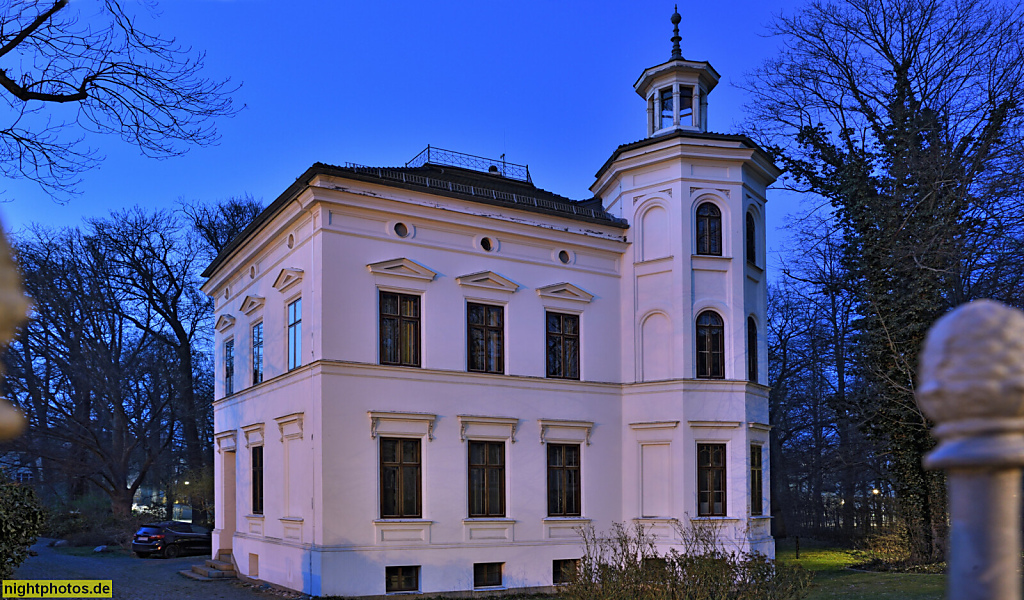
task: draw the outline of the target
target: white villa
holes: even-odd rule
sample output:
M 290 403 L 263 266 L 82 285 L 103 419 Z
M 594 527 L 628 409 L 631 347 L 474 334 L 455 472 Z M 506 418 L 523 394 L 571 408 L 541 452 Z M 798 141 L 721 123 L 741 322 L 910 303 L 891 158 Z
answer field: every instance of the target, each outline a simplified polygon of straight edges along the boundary
M 617 148 L 597 173 L 590 200 L 574 201 L 534 187 L 526 167 L 430 148 L 401 168 L 313 165 L 290 186 L 208 267 L 204 289 L 216 302 L 216 520 L 214 556 L 230 553 L 240 574 L 314 595 L 372 596 L 390 593 L 545 588 L 560 583 L 564 568 L 582 555 L 578 526 L 608 530 L 614 522 L 644 523 L 665 551 L 678 541 L 672 524 L 693 519 L 718 520 L 729 543 L 774 555 L 769 528 L 767 365 L 765 343 L 765 192 L 781 171 L 745 136 L 707 132 L 708 96 L 720 78 L 709 63 L 681 58 L 677 26 L 672 59 L 644 71 L 634 87 L 646 104 L 647 136 Z

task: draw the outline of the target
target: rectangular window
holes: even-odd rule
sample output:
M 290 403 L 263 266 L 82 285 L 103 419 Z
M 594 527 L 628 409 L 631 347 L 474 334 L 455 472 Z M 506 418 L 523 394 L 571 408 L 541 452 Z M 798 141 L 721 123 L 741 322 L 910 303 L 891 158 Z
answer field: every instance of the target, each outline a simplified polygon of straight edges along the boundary
M 388 566 L 386 569 L 386 593 L 403 592 L 414 592 L 419 590 L 419 582 L 420 566 Z
M 553 561 L 553 576 L 552 581 L 554 585 L 569 584 L 575 575 L 576 571 L 579 567 L 580 559 L 557 559 Z
M 287 317 L 288 321 L 287 337 L 288 341 L 288 371 L 301 366 L 301 340 L 302 336 L 301 315 L 301 297 L 288 305 L 288 313 Z
M 224 347 L 224 365 L 225 387 L 225 397 L 234 393 L 234 340 L 230 339 L 225 342 Z
M 259 322 L 252 327 L 252 357 L 253 363 L 252 365 L 253 385 L 263 382 L 263 323 Z
M 252 514 L 261 516 L 264 512 L 263 501 L 264 497 L 263 458 L 263 446 L 255 446 L 251 448 L 252 478 Z
M 759 516 L 763 515 L 763 491 L 762 468 L 762 447 L 753 443 L 750 447 L 750 476 L 751 498 L 751 516 Z
M 419 439 L 404 439 L 380 438 L 381 502 L 381 518 L 421 518 L 421 451 Z
M 726 516 L 725 462 L 726 444 L 697 444 L 698 464 L 698 516 Z
M 380 327 L 380 364 L 420 367 L 420 296 L 381 291 L 379 295 Z
M 694 125 L 693 120 L 693 89 L 688 87 L 684 87 L 680 86 L 680 124 L 685 126 Z
M 468 303 L 467 309 L 468 351 L 467 371 L 502 374 L 504 369 L 504 349 L 503 334 L 504 330 L 503 307 L 482 304 Z
M 552 378 L 579 379 L 579 315 L 546 312 L 547 352 L 547 376 Z
M 581 516 L 580 446 L 576 444 L 548 444 L 548 516 Z
M 502 584 L 502 572 L 504 563 L 474 563 L 474 588 L 489 587 L 500 587 Z
M 469 517 L 505 517 L 505 444 L 501 442 L 491 442 L 469 441 Z
M 661 111 L 661 129 L 669 128 L 673 126 L 674 113 L 673 108 L 673 93 L 671 88 L 667 88 L 660 91 Z

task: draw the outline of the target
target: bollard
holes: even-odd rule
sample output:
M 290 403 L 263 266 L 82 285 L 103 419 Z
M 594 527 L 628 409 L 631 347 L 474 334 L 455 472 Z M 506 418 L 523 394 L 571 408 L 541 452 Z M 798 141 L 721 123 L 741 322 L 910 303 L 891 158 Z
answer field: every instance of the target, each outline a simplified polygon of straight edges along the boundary
M 948 598 L 959 600 L 1021 600 L 1021 585 L 1019 575 L 1021 556 L 1020 511 L 1021 469 L 1024 465 L 1024 313 L 987 299 L 960 306 L 936 322 L 929 331 L 921 355 L 916 400 L 922 411 L 937 424 L 932 431 L 939 443 L 924 459 L 926 469 L 946 469 L 950 519 Z

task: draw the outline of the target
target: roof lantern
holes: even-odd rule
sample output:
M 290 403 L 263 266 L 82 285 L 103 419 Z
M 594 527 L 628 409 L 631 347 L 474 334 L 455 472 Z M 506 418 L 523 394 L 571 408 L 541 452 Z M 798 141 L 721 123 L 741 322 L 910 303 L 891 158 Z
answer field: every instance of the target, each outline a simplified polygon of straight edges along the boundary
M 679 130 L 707 132 L 707 96 L 718 83 L 720 76 L 707 61 L 688 61 L 681 55 L 679 25 L 682 19 L 677 7 L 670 20 L 673 24 L 672 53 L 669 61 L 645 70 L 634 85 L 636 92 L 647 101 L 647 136 L 652 137 Z

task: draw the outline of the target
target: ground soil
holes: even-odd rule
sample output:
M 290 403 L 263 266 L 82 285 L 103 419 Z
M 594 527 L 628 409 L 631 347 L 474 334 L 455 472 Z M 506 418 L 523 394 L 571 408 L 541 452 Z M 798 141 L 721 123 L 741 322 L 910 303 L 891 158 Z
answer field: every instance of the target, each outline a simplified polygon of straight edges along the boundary
M 208 557 L 201 555 L 186 556 L 173 559 L 150 558 L 142 559 L 122 552 L 98 553 L 74 551 L 48 546 L 50 540 L 42 539 L 32 548 L 39 555 L 30 557 L 15 571 L 14 580 L 112 580 L 114 600 L 164 600 L 170 598 L 177 600 L 282 600 L 286 598 L 299 598 L 299 594 L 289 595 L 233 580 L 204 582 L 191 580 L 179 575 L 177 571 L 188 570 L 194 564 L 201 564 Z

